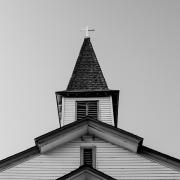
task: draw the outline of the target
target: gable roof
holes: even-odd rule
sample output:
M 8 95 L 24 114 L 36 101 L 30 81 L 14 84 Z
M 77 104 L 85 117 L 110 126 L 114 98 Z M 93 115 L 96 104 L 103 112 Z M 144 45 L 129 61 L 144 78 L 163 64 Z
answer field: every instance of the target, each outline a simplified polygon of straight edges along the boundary
M 33 147 L 26 150 L 4 159 L 0 161 L 0 171 L 3 171 L 16 165 L 26 161 L 34 157 L 39 155 L 47 150 L 50 150 L 57 146 L 60 143 L 64 143 L 69 141 L 75 138 L 73 132 L 76 136 L 78 135 L 75 133 L 76 129 L 79 134 L 78 137 L 87 132 L 95 135 L 111 143 L 119 145 L 128 149 L 133 147 L 133 151 L 137 149 L 137 153 L 144 157 L 154 161 L 158 162 L 163 165 L 176 170 L 180 171 L 180 160 L 152 149 L 149 148 L 142 145 L 143 140 L 144 139 L 140 137 L 128 132 L 110 125 L 94 119 L 90 117 L 86 117 L 86 118 L 79 121 L 74 122 L 62 127 L 45 134 L 39 137 L 35 138 L 36 146 Z M 72 134 L 70 133 L 72 130 Z
M 112 126 L 103 122 L 96 120 L 89 116 L 86 116 L 86 117 L 78 121 L 69 124 L 57 129 L 35 139 L 36 144 L 39 148 L 41 153 L 43 153 L 49 151 L 54 148 L 58 146 L 66 143 L 73 140 L 86 134 L 90 134 L 100 138 L 104 140 L 125 148 L 133 152 L 137 152 L 143 141 L 143 138 L 140 137 L 128 132 L 118 128 Z
M 70 80 L 67 89 L 67 91 L 86 90 L 108 90 L 108 87 L 106 82 L 99 64 L 94 51 L 89 37 L 87 38 L 85 38 L 80 51 L 77 61 L 75 66 Z
M 82 179 L 79 177 L 86 177 L 88 176 L 94 180 L 99 180 L 97 179 L 104 180 L 117 180 L 108 175 L 102 172 L 97 170 L 90 166 L 84 165 L 82 166 L 81 166 L 77 169 L 55 180 L 71 180 Z

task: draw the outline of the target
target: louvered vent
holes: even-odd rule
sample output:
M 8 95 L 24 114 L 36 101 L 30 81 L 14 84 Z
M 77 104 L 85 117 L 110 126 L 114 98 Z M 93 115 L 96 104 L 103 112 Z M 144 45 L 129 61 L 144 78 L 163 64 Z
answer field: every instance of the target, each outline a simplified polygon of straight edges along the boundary
M 87 148 L 83 149 L 83 160 L 84 160 L 83 164 L 86 165 L 93 166 L 93 153 L 92 155 L 93 151 L 92 153 L 92 148 Z
M 88 115 L 94 117 L 92 118 L 98 119 L 98 101 L 77 101 L 77 120 L 79 120 Z

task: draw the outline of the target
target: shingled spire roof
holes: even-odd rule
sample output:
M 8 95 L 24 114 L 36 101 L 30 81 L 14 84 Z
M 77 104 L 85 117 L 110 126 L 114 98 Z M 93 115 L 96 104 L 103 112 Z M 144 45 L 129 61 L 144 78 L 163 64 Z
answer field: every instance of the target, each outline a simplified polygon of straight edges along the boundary
M 87 38 L 85 38 L 80 51 L 75 67 L 68 85 L 67 90 L 67 91 L 86 90 L 108 90 L 108 87 L 104 77 L 102 71 L 98 62 L 89 37 Z

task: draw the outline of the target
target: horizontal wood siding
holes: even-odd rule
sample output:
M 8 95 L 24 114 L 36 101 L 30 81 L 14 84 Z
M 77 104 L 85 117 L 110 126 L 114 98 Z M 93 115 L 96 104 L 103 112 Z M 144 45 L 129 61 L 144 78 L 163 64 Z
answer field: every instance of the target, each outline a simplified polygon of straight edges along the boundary
M 5 171 L 0 174 L 0 179 L 7 180 L 21 179 L 32 180 L 39 180 L 43 179 L 46 180 L 50 180 L 55 179 L 64 175 L 79 167 L 80 165 L 80 146 L 96 146 L 96 168 L 101 171 L 119 180 L 122 179 L 154 179 L 158 180 L 163 179 L 180 179 L 180 172 L 171 169 L 160 164 L 145 158 L 140 155 L 130 152 L 122 148 L 99 139 L 95 137 L 95 140 L 84 140 L 78 139 L 64 145 L 55 149 L 49 153 L 37 156 L 32 159 L 20 164 Z
M 66 125 L 70 123 L 75 121 L 76 119 L 76 101 L 83 101 L 98 100 L 99 104 L 99 108 L 98 111 L 99 115 L 99 120 L 109 124 L 114 125 L 113 116 L 112 105 L 112 101 L 111 97 L 100 97 L 98 98 L 63 98 L 63 112 L 62 121 L 62 125 Z

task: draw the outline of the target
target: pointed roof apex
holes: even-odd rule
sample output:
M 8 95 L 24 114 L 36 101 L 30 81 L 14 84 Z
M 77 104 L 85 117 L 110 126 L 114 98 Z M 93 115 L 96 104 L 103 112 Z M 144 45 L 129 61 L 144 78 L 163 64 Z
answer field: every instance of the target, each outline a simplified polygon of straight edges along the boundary
M 106 82 L 99 64 L 94 51 L 89 37 L 85 37 L 75 66 L 70 80 L 67 89 L 67 91 L 92 90 L 108 90 L 108 87 Z

